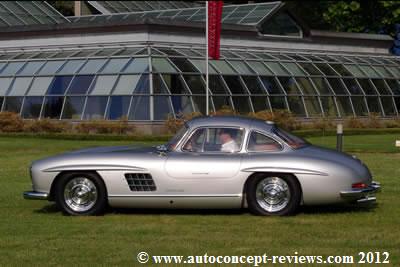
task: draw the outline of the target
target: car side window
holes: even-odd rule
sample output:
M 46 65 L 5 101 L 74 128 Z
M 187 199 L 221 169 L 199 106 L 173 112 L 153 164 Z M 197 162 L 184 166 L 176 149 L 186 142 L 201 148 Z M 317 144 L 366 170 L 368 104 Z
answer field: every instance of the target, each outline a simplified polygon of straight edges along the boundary
M 276 141 L 270 137 L 267 136 L 263 134 L 253 131 L 250 135 L 247 150 L 250 152 L 263 152 L 261 151 L 267 152 L 271 152 L 278 151 L 282 150 L 282 146 Z
M 196 130 L 185 144 L 182 149 L 183 151 L 196 152 L 213 152 L 234 153 L 239 152 L 243 141 L 243 129 L 233 128 L 217 127 L 215 128 L 200 128 Z

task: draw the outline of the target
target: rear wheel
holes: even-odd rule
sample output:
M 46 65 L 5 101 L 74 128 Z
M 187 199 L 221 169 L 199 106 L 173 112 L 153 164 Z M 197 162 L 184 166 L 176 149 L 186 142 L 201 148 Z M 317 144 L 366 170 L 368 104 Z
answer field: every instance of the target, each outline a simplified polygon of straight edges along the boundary
M 258 215 L 289 215 L 294 213 L 297 209 L 299 205 L 301 197 L 301 192 L 300 187 L 296 179 L 290 175 L 261 175 L 249 181 L 246 192 L 248 205 L 251 212 Z
M 55 190 L 55 200 L 58 206 L 63 212 L 64 214 L 71 215 L 97 215 L 103 212 L 107 204 L 106 195 L 106 190 L 103 182 L 97 174 L 91 173 L 66 173 L 57 182 Z

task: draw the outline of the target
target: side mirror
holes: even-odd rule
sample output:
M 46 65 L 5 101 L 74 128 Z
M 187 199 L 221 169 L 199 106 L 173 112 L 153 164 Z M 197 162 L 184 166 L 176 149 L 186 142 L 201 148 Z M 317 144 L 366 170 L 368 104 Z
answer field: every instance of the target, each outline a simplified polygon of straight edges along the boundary
M 156 149 L 160 152 L 164 152 L 164 153 L 168 151 L 167 147 L 165 146 L 167 145 L 160 145 L 156 146 Z

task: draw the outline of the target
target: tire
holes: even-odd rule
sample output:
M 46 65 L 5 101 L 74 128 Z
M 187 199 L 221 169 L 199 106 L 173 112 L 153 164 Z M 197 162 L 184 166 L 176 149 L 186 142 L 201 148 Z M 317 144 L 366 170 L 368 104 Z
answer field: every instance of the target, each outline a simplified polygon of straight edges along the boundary
M 291 175 L 273 174 L 269 174 L 267 175 L 260 175 L 253 178 L 248 182 L 246 190 L 247 201 L 249 209 L 254 215 L 275 216 L 280 216 L 291 215 L 295 213 L 299 206 L 301 198 L 301 191 L 300 186 L 296 178 Z
M 87 216 L 92 215 L 98 215 L 103 213 L 107 205 L 106 190 L 104 183 L 100 177 L 96 173 L 82 172 L 75 172 L 71 173 L 66 173 L 59 178 L 55 186 L 54 197 L 57 205 L 65 215 L 83 215 Z

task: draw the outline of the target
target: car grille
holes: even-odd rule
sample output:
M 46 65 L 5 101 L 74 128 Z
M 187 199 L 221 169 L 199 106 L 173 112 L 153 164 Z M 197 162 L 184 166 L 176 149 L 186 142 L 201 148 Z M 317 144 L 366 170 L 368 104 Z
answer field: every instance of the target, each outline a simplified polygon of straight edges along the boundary
M 154 191 L 156 190 L 156 186 L 153 179 L 151 175 L 146 173 L 128 173 L 124 175 L 126 179 L 131 191 Z

